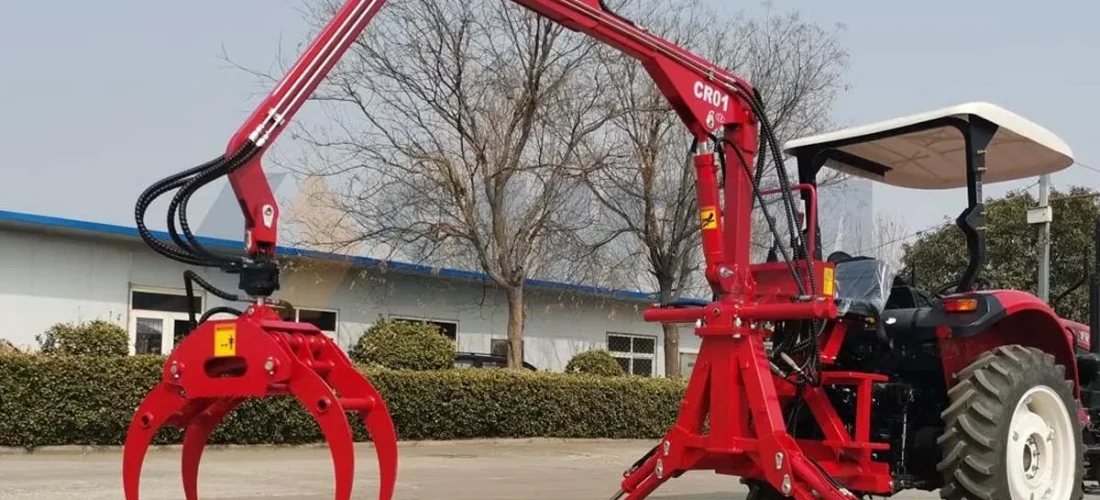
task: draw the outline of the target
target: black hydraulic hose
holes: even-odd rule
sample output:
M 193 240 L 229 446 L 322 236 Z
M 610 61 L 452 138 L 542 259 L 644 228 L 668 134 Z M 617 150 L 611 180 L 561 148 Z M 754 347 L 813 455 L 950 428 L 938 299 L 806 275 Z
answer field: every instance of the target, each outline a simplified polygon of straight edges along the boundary
M 800 230 L 798 230 L 794 218 L 794 203 L 786 170 L 782 162 L 782 157 L 777 138 L 765 113 L 764 104 L 758 92 L 754 91 L 748 101 L 754 112 L 759 118 L 761 128 L 767 137 L 776 167 L 780 183 L 780 187 L 787 210 L 788 220 L 793 238 L 798 244 L 799 249 L 802 253 L 807 266 L 807 271 L 811 289 L 815 294 L 817 289 L 812 264 L 812 257 L 808 251 L 808 247 Z
M 242 311 L 226 306 L 219 306 L 210 309 L 203 313 L 203 314 L 199 319 L 200 324 L 206 321 L 211 317 L 216 314 L 221 313 L 231 314 L 240 317 L 243 313 Z
M 765 219 L 774 238 L 779 239 L 780 237 L 773 218 L 770 213 L 765 207 L 763 197 L 758 187 L 754 185 L 752 190 L 755 197 L 760 203 Z M 788 268 L 794 277 L 800 295 L 805 295 L 805 290 L 801 280 L 801 275 L 794 266 L 792 257 L 788 254 L 787 249 L 779 244 L 779 249 Z M 752 179 L 752 174 L 748 163 L 740 149 L 730 141 L 724 138 L 714 138 L 717 142 L 729 145 L 736 155 L 743 168 L 743 170 L 748 178 Z M 726 160 L 721 147 L 719 147 L 718 152 L 719 161 L 724 164 Z
M 187 270 L 183 273 L 186 295 L 189 301 L 188 306 L 189 321 L 193 330 L 198 325 L 195 318 L 194 299 L 193 283 L 198 283 L 200 287 L 206 290 L 212 294 L 227 301 L 236 302 L 242 301 L 239 296 L 219 289 L 208 282 L 193 270 Z
M 259 149 L 254 143 L 248 142 L 226 159 L 224 163 L 215 168 L 210 169 L 201 173 L 188 182 L 176 195 L 172 201 L 173 206 L 178 207 L 179 213 L 180 228 L 183 234 L 200 259 L 204 259 L 212 265 L 221 266 L 231 266 L 240 263 L 240 259 L 210 252 L 200 243 L 192 232 L 187 217 L 187 206 L 191 196 L 200 188 L 240 167 L 253 157 Z
M 175 244 L 189 254 L 199 259 L 199 251 L 196 249 L 181 236 L 176 227 L 177 213 L 179 202 L 177 198 L 173 198 L 172 202 L 169 205 L 166 216 L 168 233 Z M 223 155 L 222 160 L 215 162 L 208 168 L 199 173 L 198 175 L 224 168 L 225 160 Z M 174 188 L 184 187 L 194 180 L 194 177 L 187 179 L 182 179 L 173 185 Z
M 207 281 L 195 272 L 191 270 L 186 270 L 184 274 L 185 281 L 193 281 L 199 284 L 199 286 L 208 291 L 212 294 L 224 300 L 234 302 L 239 302 L 243 300 L 240 296 L 219 289 Z
M 202 265 L 202 261 L 196 258 L 193 254 L 173 248 L 155 237 L 147 227 L 144 220 L 148 207 L 160 196 L 186 182 L 186 178 L 201 172 L 222 161 L 224 157 L 219 157 L 214 160 L 162 179 L 149 187 L 139 196 L 135 206 L 135 218 L 138 231 L 143 241 L 155 251 L 169 258 L 186 264 L 197 265 Z

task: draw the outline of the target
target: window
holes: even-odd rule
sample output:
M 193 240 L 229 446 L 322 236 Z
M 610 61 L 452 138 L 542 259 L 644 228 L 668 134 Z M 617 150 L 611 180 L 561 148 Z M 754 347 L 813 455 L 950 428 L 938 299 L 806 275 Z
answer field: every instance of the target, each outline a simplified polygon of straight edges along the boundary
M 501 356 L 507 358 L 508 352 L 508 339 L 491 339 L 491 354 L 494 356 Z M 525 353 L 525 339 L 521 343 L 521 353 Z
M 686 379 L 690 378 L 697 360 L 698 352 L 691 352 L 681 351 L 679 356 L 681 376 Z
M 154 354 L 161 355 L 168 354 L 191 331 L 188 313 L 188 300 L 184 290 L 141 288 L 136 287 L 131 290 L 129 322 L 128 332 L 130 336 L 130 354 Z M 191 302 L 198 317 L 203 312 L 203 295 L 198 292 Z
M 280 310 L 280 314 L 284 320 L 289 321 L 311 324 L 318 327 L 322 332 L 335 339 L 338 326 L 338 311 L 334 310 L 319 309 L 313 308 L 298 307 L 293 309 L 285 308 Z
M 442 334 L 453 341 L 457 342 L 457 322 L 424 319 L 418 318 L 391 316 L 391 319 L 404 321 L 426 323 L 434 325 L 439 328 Z
M 607 348 L 627 373 L 633 375 L 650 377 L 654 375 L 654 367 L 656 356 L 656 337 L 614 333 L 607 334 Z

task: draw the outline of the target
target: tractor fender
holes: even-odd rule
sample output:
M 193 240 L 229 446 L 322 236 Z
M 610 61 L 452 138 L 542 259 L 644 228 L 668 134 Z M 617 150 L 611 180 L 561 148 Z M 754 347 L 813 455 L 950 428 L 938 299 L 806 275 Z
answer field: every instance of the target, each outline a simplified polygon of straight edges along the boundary
M 972 313 L 944 313 L 942 317 L 946 320 L 937 331 L 945 379 L 949 388 L 957 381 L 955 375 L 983 353 L 1000 346 L 1014 344 L 1036 348 L 1053 355 L 1057 362 L 1065 368 L 1065 377 L 1074 383 L 1075 396 L 1079 396 L 1078 370 L 1075 353 L 1076 337 L 1049 306 L 1033 295 L 1026 292 L 1011 290 L 977 292 L 972 295 L 980 300 L 978 310 Z

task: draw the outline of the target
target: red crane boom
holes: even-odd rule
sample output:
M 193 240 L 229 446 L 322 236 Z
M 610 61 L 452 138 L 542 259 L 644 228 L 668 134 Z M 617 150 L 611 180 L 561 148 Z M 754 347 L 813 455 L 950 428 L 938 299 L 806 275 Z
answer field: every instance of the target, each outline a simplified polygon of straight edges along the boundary
M 216 289 L 192 272 L 184 273 L 190 294 L 192 280 L 223 299 L 250 303 L 245 311 L 224 307 L 206 312 L 191 333 L 167 359 L 162 381 L 139 406 L 128 433 L 123 470 L 126 499 L 136 500 L 141 463 L 157 429 L 166 424 L 184 428 L 184 482 L 188 500 L 195 500 L 198 461 L 207 438 L 219 421 L 244 398 L 294 395 L 312 412 L 329 442 L 334 461 L 338 500 L 350 498 L 354 458 L 345 410 L 359 412 L 373 438 L 382 475 L 379 498 L 390 499 L 396 482 L 396 433 L 383 399 L 331 340 L 311 325 L 283 321 L 267 300 L 279 287 L 275 258 L 279 210 L 261 164 L 261 157 L 383 5 L 385 0 L 348 0 L 288 72 L 230 140 L 224 154 L 207 163 L 155 183 L 139 197 L 136 209 L 139 230 L 148 244 L 162 254 L 187 264 L 214 267 L 238 274 L 246 298 Z M 793 280 L 778 280 L 787 289 L 797 289 L 798 302 L 759 303 L 754 293 L 759 280 L 749 260 L 753 198 L 762 196 L 752 168 L 759 146 L 769 146 L 777 165 L 781 156 L 757 93 L 748 82 L 612 13 L 600 0 L 512 0 L 568 28 L 593 37 L 639 60 L 696 140 L 695 162 L 706 273 L 716 299 L 704 307 L 655 307 L 645 313 L 648 321 L 679 322 L 705 320 L 696 331 L 704 340 L 677 424 L 654 450 L 626 475 L 619 497 L 641 500 L 669 478 L 695 468 L 760 479 L 799 500 L 846 498 L 819 466 L 812 467 L 784 426 L 778 396 L 763 349 L 764 330 L 757 322 L 781 319 L 820 319 L 835 315 L 835 305 L 820 299 L 815 280 L 823 280 L 824 269 L 811 259 L 800 241 L 806 265 L 798 269 L 787 259 Z M 245 216 L 244 256 L 228 256 L 205 250 L 192 234 L 186 220 L 186 204 L 197 188 L 227 175 Z M 154 237 L 144 226 L 144 214 L 152 199 L 178 188 L 169 208 L 169 231 L 176 248 Z M 792 228 L 794 209 L 784 172 L 779 169 Z M 214 311 L 236 314 L 233 320 L 208 320 Z M 726 158 L 735 158 L 740 168 L 725 172 Z M 710 432 L 704 435 L 702 425 L 709 413 Z M 174 226 L 177 213 L 182 234 Z

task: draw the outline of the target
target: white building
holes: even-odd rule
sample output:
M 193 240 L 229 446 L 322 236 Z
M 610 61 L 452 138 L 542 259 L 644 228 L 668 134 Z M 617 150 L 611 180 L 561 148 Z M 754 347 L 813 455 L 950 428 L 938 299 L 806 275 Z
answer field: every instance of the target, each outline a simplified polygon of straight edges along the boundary
M 36 346 L 35 336 L 57 322 L 107 319 L 127 327 L 134 352 L 168 352 L 187 326 L 186 302 L 182 273 L 188 267 L 157 254 L 142 243 L 137 228 L 0 210 L 0 312 L 7 321 L 2 337 L 22 348 Z M 346 348 L 377 318 L 403 318 L 438 322 L 456 342 L 458 351 L 483 353 L 504 352 L 508 309 L 503 293 L 496 292 L 485 275 L 466 271 L 441 269 L 281 247 L 278 252 L 288 259 L 277 295 L 297 306 L 298 320 L 316 324 Z M 662 328 L 642 321 L 641 313 L 651 300 L 645 294 L 533 281 L 527 287 L 529 317 L 525 332 L 525 360 L 540 370 L 561 371 L 573 355 L 594 348 L 611 348 L 635 374 L 662 376 L 664 372 Z M 194 269 L 220 289 L 237 292 L 236 278 L 214 269 Z M 219 305 L 230 305 L 196 287 L 200 311 Z M 216 238 L 199 238 L 209 248 L 239 248 L 241 242 Z M 682 344 L 689 364 L 699 341 L 686 329 Z M 155 232 L 159 238 L 168 239 L 165 233 Z
M 35 348 L 35 337 L 57 322 L 106 319 L 124 326 L 130 334 L 132 352 L 168 352 L 188 326 L 183 276 L 186 266 L 162 256 L 145 246 L 135 227 L 0 210 L 0 312 L 8 322 L 0 337 L 22 348 Z M 507 301 L 486 275 L 470 271 L 428 267 L 293 247 L 285 244 L 277 249 L 285 263 L 277 296 L 297 306 L 296 320 L 314 323 L 347 349 L 377 318 L 399 318 L 432 321 L 442 326 L 461 352 L 506 353 Z M 653 300 L 648 294 L 533 280 L 526 285 L 528 320 L 524 334 L 524 360 L 541 370 L 561 371 L 575 354 L 595 348 L 609 348 L 635 375 L 664 376 L 663 330 L 660 325 L 642 321 L 642 312 Z M 819 194 L 823 245 L 827 251 L 843 249 L 857 252 L 870 242 L 867 229 L 871 224 L 871 189 L 857 181 L 849 186 L 824 188 Z M 243 221 L 235 196 L 226 185 L 196 226 L 202 244 L 213 249 L 239 249 Z M 693 368 L 700 340 L 687 328 L 681 328 L 680 359 L 685 375 Z M 295 186 L 294 196 L 286 205 L 281 236 L 293 229 L 285 216 L 289 211 L 306 211 L 326 221 L 324 214 L 317 215 L 306 191 Z M 237 278 L 215 269 L 193 269 L 221 290 L 237 292 Z M 228 304 L 197 287 L 198 311 Z M 277 173 L 269 178 L 276 187 L 283 183 L 284 176 Z M 167 239 L 167 233 L 154 231 L 158 238 Z

